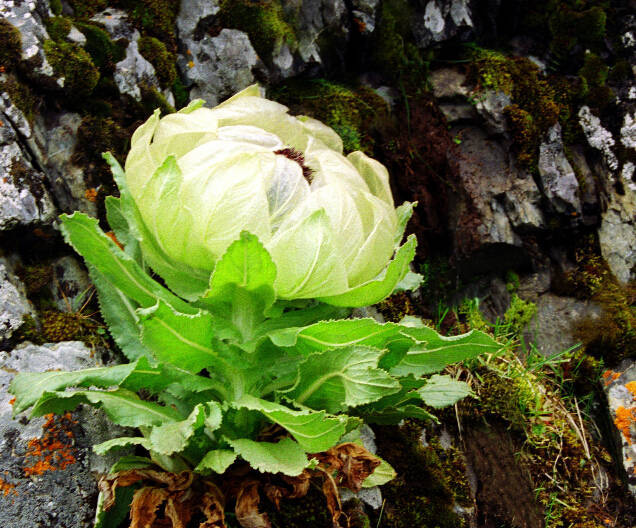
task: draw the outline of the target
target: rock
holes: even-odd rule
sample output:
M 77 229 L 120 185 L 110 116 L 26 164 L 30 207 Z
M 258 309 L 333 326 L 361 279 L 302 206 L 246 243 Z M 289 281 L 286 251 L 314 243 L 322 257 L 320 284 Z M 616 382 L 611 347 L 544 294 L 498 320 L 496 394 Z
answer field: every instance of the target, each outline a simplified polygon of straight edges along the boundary
M 123 38 L 129 41 L 135 40 L 139 38 L 138 32 L 130 22 L 126 11 L 110 8 L 94 15 L 91 20 L 104 26 L 104 28 L 110 35 L 113 40 L 117 40 Z
M 352 8 L 352 16 L 357 23 L 358 28 L 362 34 L 367 35 L 372 33 L 375 29 L 376 17 L 376 9 L 379 3 L 379 0 L 354 0 L 351 2 Z
M 635 167 L 634 163 L 628 162 L 624 164 L 621 173 L 621 179 L 624 186 L 632 192 L 636 192 L 636 182 L 634 181 Z
M 216 106 L 220 101 L 253 83 L 254 79 L 253 70 L 257 63 L 258 57 L 251 44 L 247 35 L 242 31 L 231 29 L 223 29 L 217 36 L 213 37 L 206 35 L 199 41 L 185 39 L 188 51 L 185 55 L 179 55 L 178 64 L 187 85 L 192 87 L 190 95 L 192 99 L 201 98 L 205 100 L 207 105 L 211 107 Z
M 478 120 L 478 115 L 474 105 L 467 103 L 441 103 L 439 107 L 449 124 L 455 124 L 469 122 L 474 122 Z
M 573 336 L 573 331 L 576 325 L 589 317 L 598 318 L 601 312 L 599 307 L 595 304 L 578 300 L 574 298 L 562 297 L 549 293 L 540 296 L 536 302 L 537 306 L 537 313 L 534 320 L 529 326 L 529 337 L 530 341 L 534 340 L 539 351 L 546 356 L 552 356 L 573 346 L 578 342 Z
M 176 24 L 179 38 L 183 40 L 187 39 L 190 40 L 194 38 L 195 32 L 201 24 L 215 15 L 219 12 L 219 6 L 217 0 L 192 0 L 188 2 L 182 2 L 180 6 L 180 10 L 176 20 Z
M 581 203 L 578 194 L 579 185 L 573 169 L 565 155 L 561 134 L 560 124 L 556 123 L 547 132 L 545 141 L 541 143 L 539 152 L 538 171 L 545 196 L 549 200 L 555 211 L 568 214 L 575 213 L 579 215 L 582 211 Z
M 92 453 L 92 445 L 123 434 L 124 430 L 111 424 L 103 413 L 90 409 L 74 413 L 65 418 L 38 418 L 27 421 L 24 413 L 12 419 L 11 395 L 6 391 L 15 372 L 42 372 L 52 370 L 75 370 L 97 366 L 91 350 L 80 342 L 63 342 L 40 346 L 24 343 L 8 353 L 0 351 L 0 471 L 5 495 L 0 497 L 0 525 L 6 528 L 90 528 L 93 524 L 97 492 L 96 473 L 104 472 L 113 460 L 100 459 Z M 54 451 L 49 447 L 54 441 L 57 445 Z
M 616 370 L 606 370 L 601 381 L 607 401 L 610 418 L 613 425 L 613 431 L 619 453 L 618 461 L 630 492 L 636 497 L 636 360 L 631 359 L 622 363 Z
M 432 44 L 443 42 L 461 34 L 468 34 L 472 32 L 473 24 L 469 0 L 429 0 L 422 10 L 418 10 L 413 20 L 413 33 L 418 47 L 426 48 Z
M 578 114 L 580 124 L 590 146 L 598 150 L 602 153 L 603 157 L 608 168 L 613 171 L 618 168 L 618 161 L 612 149 L 615 145 L 615 141 L 611 133 L 602 126 L 599 118 L 593 115 L 588 106 L 582 106 Z
M 18 226 L 28 226 L 51 223 L 55 216 L 55 208 L 44 183 L 44 175 L 33 168 L 29 159 L 25 156 L 19 143 L 19 138 L 10 121 L 4 114 L 0 114 L 0 231 L 13 229 Z
M 636 149 L 636 115 L 631 115 L 627 112 L 624 116 L 624 120 L 623 125 L 620 131 L 621 139 L 621 143 L 627 148 Z
M 468 97 L 470 90 L 466 85 L 467 79 L 465 74 L 457 69 L 453 68 L 441 68 L 431 72 L 428 79 L 435 98 L 439 100 L 455 99 L 456 98 L 463 100 Z
M 490 134 L 503 134 L 507 129 L 507 122 L 504 110 L 507 106 L 511 105 L 512 101 L 511 97 L 503 92 L 488 89 L 479 93 L 474 93 L 473 95 L 475 102 L 475 108 L 478 114 L 482 117 L 485 122 L 486 128 Z
M 75 26 L 71 26 L 71 28 L 66 38 L 69 41 L 83 46 L 86 42 L 86 38 L 84 34 L 78 30 Z
M 525 260 L 525 255 L 519 234 L 543 228 L 544 222 L 541 206 L 541 194 L 530 176 L 516 168 L 514 157 L 501 142 L 490 138 L 484 130 L 475 126 L 456 126 L 451 129 L 451 134 L 459 139 L 457 161 L 460 183 L 466 198 L 451 221 L 451 230 L 455 236 L 454 245 L 458 261 L 467 263 L 466 272 L 472 274 L 509 270 Z
M 598 233 L 601 252 L 612 272 L 621 283 L 626 283 L 636 277 L 636 192 L 628 188 L 625 195 L 614 194 L 606 210 L 603 214 L 601 224 Z
M 13 267 L 9 259 L 0 257 L 0 345 L 4 344 L 24 322 L 27 315 L 32 315 L 32 308 L 26 296 L 25 287 L 13 272 Z
M 53 261 L 51 264 L 54 280 L 48 286 L 54 303 L 57 309 L 61 311 L 72 312 L 78 312 L 91 296 L 91 282 L 85 270 L 79 263 L 77 259 L 71 256 L 66 256 Z
M 630 359 L 623 362 L 616 370 L 608 370 L 603 373 L 602 383 L 613 428 L 613 432 L 619 452 L 619 462 L 629 490 L 636 498 L 636 360 Z
M 584 225 L 592 226 L 598 224 L 600 216 L 597 177 L 600 179 L 593 171 L 587 162 L 582 145 L 573 145 L 569 147 L 572 164 L 580 180 L 579 185 L 579 192 L 582 204 L 582 221 Z
M 50 89 L 58 89 L 63 86 L 58 81 L 52 67 L 46 58 L 43 46 L 45 40 L 50 38 L 42 21 L 50 16 L 50 11 L 48 7 L 48 1 L 40 0 L 23 1 L 0 1 L 0 16 L 19 30 L 21 37 L 21 59 L 25 64 L 23 70 L 34 81 Z
M 142 87 L 150 88 L 154 88 L 159 92 L 161 89 L 156 74 L 155 70 L 151 63 L 144 58 L 139 51 L 137 41 L 140 35 L 136 34 L 136 39 L 130 42 L 126 50 L 126 57 L 115 65 L 114 81 L 119 91 L 122 95 L 128 95 L 137 101 L 142 101 Z
M 37 115 L 34 124 L 34 142 L 35 146 L 31 149 L 37 157 L 39 165 L 44 168 L 54 196 L 59 207 L 63 212 L 81 211 L 93 216 L 97 215 L 96 203 L 92 201 L 87 193 L 88 186 L 84 176 L 84 169 L 73 162 L 73 155 L 78 139 L 77 133 L 82 120 L 79 114 L 68 112 L 62 113 L 45 113 Z

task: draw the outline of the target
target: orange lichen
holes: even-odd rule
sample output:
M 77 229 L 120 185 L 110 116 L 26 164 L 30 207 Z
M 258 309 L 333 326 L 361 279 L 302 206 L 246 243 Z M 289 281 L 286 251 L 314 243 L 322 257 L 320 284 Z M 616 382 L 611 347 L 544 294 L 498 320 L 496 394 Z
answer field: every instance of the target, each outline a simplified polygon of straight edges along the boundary
M 15 485 L 10 483 L 5 482 L 1 477 L 0 479 L 0 495 L 6 497 L 11 493 L 15 495 L 17 495 L 17 491 L 15 489 Z
M 60 417 L 52 414 L 46 415 L 47 420 L 43 427 L 44 435 L 40 438 L 33 438 L 28 443 L 24 461 L 30 463 L 23 468 L 25 476 L 37 476 L 49 471 L 62 470 L 77 462 L 74 454 L 76 450 L 73 446 L 73 434 L 69 427 L 76 423 L 69 412 Z
M 9 402 L 10 405 L 14 405 L 14 404 L 16 400 L 16 398 L 14 397 L 10 399 Z
M 89 188 L 85 191 L 85 195 L 86 199 L 92 202 L 96 202 L 98 193 L 96 189 L 94 188 Z
M 621 373 L 612 371 L 613 370 L 606 370 L 602 375 L 603 379 L 604 377 L 605 385 L 608 386 L 609 385 L 621 376 Z
M 633 381 L 626 383 L 625 386 L 630 392 L 632 395 L 634 400 L 636 400 L 636 381 Z
M 628 444 L 632 445 L 631 433 L 630 429 L 632 424 L 636 422 L 636 407 L 632 407 L 628 409 L 622 406 L 621 406 L 616 409 L 616 416 L 614 423 L 617 428 L 622 434 Z

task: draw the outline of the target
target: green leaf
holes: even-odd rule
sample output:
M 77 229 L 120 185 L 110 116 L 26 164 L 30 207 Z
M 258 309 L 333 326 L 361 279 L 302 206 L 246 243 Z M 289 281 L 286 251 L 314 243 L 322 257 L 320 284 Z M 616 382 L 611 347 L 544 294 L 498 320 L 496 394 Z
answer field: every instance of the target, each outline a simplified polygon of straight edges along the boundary
M 235 452 L 245 460 L 255 469 L 264 473 L 280 473 L 291 476 L 298 476 L 309 464 L 305 450 L 295 441 L 289 438 L 285 438 L 276 443 L 264 442 L 258 442 L 247 439 L 228 440 L 228 442 Z
M 224 473 L 227 468 L 236 460 L 237 455 L 234 451 L 227 449 L 217 449 L 208 452 L 194 470 L 197 473 L 205 475 L 209 475 L 213 473 L 220 474 Z
M 118 365 L 111 367 L 93 368 L 71 372 L 63 372 L 59 371 L 28 373 L 18 373 L 11 382 L 9 390 L 16 397 L 13 409 L 14 414 L 21 412 L 35 404 L 45 392 L 52 392 L 74 386 L 83 386 L 88 387 L 92 385 L 103 388 L 118 385 L 134 371 L 136 363 Z
M 128 189 L 125 173 L 120 165 L 110 153 L 105 153 L 104 158 L 110 166 L 115 180 L 120 190 L 120 211 L 127 221 L 131 235 L 135 237 L 141 246 L 143 255 L 155 272 L 161 276 L 172 290 L 188 300 L 193 300 L 201 296 L 207 290 L 209 279 L 209 272 L 192 268 L 182 264 L 178 264 L 175 260 L 168 257 L 158 243 L 157 239 L 150 231 L 144 222 Z M 161 209 L 162 216 L 161 221 L 168 224 L 177 220 L 174 216 L 183 211 L 183 208 L 174 208 L 174 192 L 178 186 L 176 180 L 180 179 L 181 175 L 174 157 L 169 157 L 153 175 L 151 187 L 148 191 L 155 194 L 154 200 Z
M 111 335 L 126 357 L 131 361 L 141 357 L 152 358 L 152 354 L 140 340 L 140 323 L 136 310 L 140 305 L 128 297 L 110 283 L 93 265 L 89 264 L 88 267 L 91 279 L 97 290 L 100 310 Z
M 370 318 L 321 321 L 313 325 L 302 328 L 288 328 L 270 332 L 269 336 L 273 343 L 280 347 L 294 347 L 305 355 L 315 351 L 322 351 L 333 348 L 357 345 L 371 346 L 377 348 L 386 348 L 388 342 L 401 337 L 399 326 L 393 323 L 382 324 Z
M 323 411 L 304 410 L 300 411 L 291 409 L 283 405 L 264 400 L 245 394 L 238 401 L 232 402 L 232 406 L 237 409 L 241 408 L 260 412 L 265 417 L 289 431 L 303 448 L 309 452 L 319 452 L 335 446 L 345 432 L 347 417 L 330 417 Z
M 408 271 L 410 262 L 414 259 L 417 241 L 414 235 L 410 235 L 405 243 L 396 252 L 394 257 L 380 275 L 374 279 L 351 289 L 343 294 L 320 298 L 317 300 L 337 306 L 358 307 L 366 306 L 374 304 L 389 296 Z
M 152 450 L 163 455 L 171 455 L 174 453 L 183 451 L 186 447 L 189 441 L 198 430 L 202 429 L 205 424 L 206 416 L 206 410 L 204 404 L 199 404 L 193 410 L 189 416 L 184 420 L 176 422 L 171 422 L 155 427 L 153 427 L 149 437 Z M 215 402 L 213 405 L 219 406 Z
M 222 317 L 229 318 L 246 341 L 254 336 L 255 326 L 264 319 L 264 312 L 275 302 L 275 294 L 273 286 L 276 275 L 276 267 L 270 255 L 255 235 L 243 230 L 239 239 L 233 242 L 216 265 L 210 281 L 210 288 L 200 303 Z
M 285 393 L 286 397 L 315 409 L 324 409 L 332 413 L 374 401 L 400 390 L 400 383 L 383 370 L 376 368 L 383 351 L 378 349 L 358 345 L 328 350 L 320 353 L 313 353 L 300 365 L 298 380 L 293 389 Z
M 433 375 L 422 388 L 418 389 L 418 392 L 425 403 L 430 406 L 436 408 L 440 408 L 455 404 L 458 401 L 472 393 L 469 386 L 464 382 L 452 379 L 449 375 Z
M 80 403 L 87 403 L 102 408 L 110 419 L 119 425 L 133 427 L 159 425 L 167 422 L 176 421 L 182 418 L 177 412 L 170 408 L 161 406 L 155 403 L 142 400 L 133 392 L 123 389 L 119 389 L 112 391 L 101 391 L 45 392 L 35 405 L 32 412 L 32 416 L 40 416 L 51 413 L 59 414 L 69 410 L 74 410 Z
M 134 469 L 142 469 L 150 467 L 154 465 L 151 459 L 147 457 L 138 456 L 134 455 L 125 455 L 120 458 L 110 469 L 109 474 L 117 473 L 117 472 L 129 470 Z
M 425 327 L 408 327 L 402 326 L 402 333 L 416 339 L 419 343 L 410 349 L 398 364 L 389 370 L 393 376 L 406 376 L 410 374 L 417 376 L 438 372 L 444 369 L 447 365 L 475 357 L 483 353 L 497 353 L 502 347 L 493 338 L 482 332 L 474 331 L 456 336 L 441 336 L 432 329 Z
M 393 467 L 387 462 L 382 459 L 380 465 L 374 469 L 373 473 L 366 478 L 362 485 L 363 488 L 369 488 L 386 484 L 395 478 L 397 474 Z
M 119 437 L 94 445 L 93 448 L 94 452 L 99 455 L 104 455 L 113 450 L 120 449 L 132 446 L 140 446 L 148 450 L 150 449 L 150 441 L 143 437 Z
M 143 261 L 138 239 L 135 237 L 128 220 L 123 212 L 122 207 L 121 198 L 117 198 L 113 196 L 107 196 L 105 199 L 106 214 L 107 222 L 114 233 L 118 242 L 124 246 L 124 251 L 134 259 L 138 264 L 143 265 Z
M 421 274 L 413 272 L 409 270 L 403 278 L 398 283 L 395 287 L 393 294 L 401 291 L 413 291 L 419 288 L 422 283 L 424 278 Z
M 79 212 L 75 212 L 71 216 L 61 215 L 61 229 L 65 239 L 75 250 L 83 256 L 86 262 L 96 267 L 106 281 L 143 307 L 153 306 L 160 299 L 177 309 L 185 313 L 192 312 L 192 308 L 185 302 L 174 295 L 155 281 L 141 268 L 137 262 L 124 252 L 99 228 L 97 220 Z
M 387 407 L 378 411 L 371 411 L 363 414 L 365 422 L 381 425 L 396 425 L 406 418 L 413 418 L 425 421 L 432 421 L 439 424 L 439 419 L 418 405 L 412 404 L 407 404 L 396 407 Z
M 413 213 L 413 209 L 417 204 L 417 202 L 405 202 L 396 208 L 396 212 L 398 219 L 398 227 L 394 241 L 396 248 L 402 240 L 406 227 Z
M 213 333 L 212 328 L 212 314 L 199 309 L 196 314 L 186 314 L 177 312 L 164 302 L 160 300 L 157 304 L 147 309 L 138 310 L 142 328 L 141 340 L 144 345 L 151 350 L 155 358 L 162 362 L 168 362 L 195 373 L 214 364 L 220 358 L 212 348 Z

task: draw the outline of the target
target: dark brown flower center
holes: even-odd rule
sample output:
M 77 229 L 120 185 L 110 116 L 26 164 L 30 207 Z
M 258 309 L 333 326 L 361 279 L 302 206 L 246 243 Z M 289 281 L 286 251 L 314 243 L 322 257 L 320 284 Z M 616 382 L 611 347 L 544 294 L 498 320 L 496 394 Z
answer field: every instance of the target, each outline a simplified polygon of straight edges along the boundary
M 312 179 L 313 171 L 312 169 L 305 165 L 305 159 L 303 153 L 293 148 L 285 148 L 274 151 L 274 154 L 281 155 L 297 163 L 301 167 L 303 175 L 307 182 L 311 183 Z

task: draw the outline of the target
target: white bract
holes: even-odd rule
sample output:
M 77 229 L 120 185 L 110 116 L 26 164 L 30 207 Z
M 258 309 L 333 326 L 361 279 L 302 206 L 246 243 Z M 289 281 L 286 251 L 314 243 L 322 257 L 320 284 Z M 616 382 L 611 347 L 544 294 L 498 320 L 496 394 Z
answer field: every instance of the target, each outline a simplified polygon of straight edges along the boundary
M 213 109 L 202 107 L 202 101 L 195 101 L 179 112 L 160 118 L 158 111 L 135 131 L 125 166 L 125 179 L 156 252 L 162 253 L 166 262 L 177 263 L 181 272 L 207 278 L 228 247 L 244 230 L 254 234 L 269 252 L 277 268 L 275 287 L 277 298 L 286 299 L 340 296 L 383 275 L 402 236 L 411 207 L 407 204 L 396 211 L 390 189 L 387 171 L 383 165 L 359 151 L 343 156 L 342 140 L 332 129 L 312 118 L 290 116 L 286 107 L 262 97 L 258 86 L 253 85 Z M 177 164 L 165 163 L 172 156 Z

